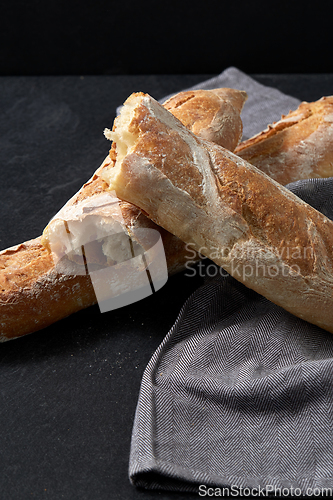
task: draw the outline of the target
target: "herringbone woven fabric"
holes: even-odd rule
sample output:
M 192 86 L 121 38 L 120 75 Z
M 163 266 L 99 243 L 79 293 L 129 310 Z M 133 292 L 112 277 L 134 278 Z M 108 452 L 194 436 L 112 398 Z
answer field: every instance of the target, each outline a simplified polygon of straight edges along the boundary
M 132 483 L 143 488 L 198 492 L 199 485 L 229 488 L 268 488 L 299 488 L 305 495 L 309 488 L 333 488 L 333 335 L 295 317 L 244 286 L 206 260 L 206 270 L 212 277 L 188 299 L 172 329 L 154 354 L 144 373 L 133 428 L 129 473 Z M 298 181 L 288 186 L 297 195 L 333 219 L 333 179 Z

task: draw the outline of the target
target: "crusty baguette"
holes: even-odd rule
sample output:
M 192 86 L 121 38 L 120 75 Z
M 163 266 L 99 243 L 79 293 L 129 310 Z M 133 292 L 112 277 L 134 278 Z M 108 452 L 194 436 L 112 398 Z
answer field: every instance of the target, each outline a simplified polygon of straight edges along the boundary
M 96 299 L 90 278 L 86 275 L 70 275 L 56 272 L 52 256 L 40 242 L 40 237 L 0 252 L 0 342 L 12 339 L 43 328 L 69 315 L 95 303 Z
M 55 264 L 54 255 L 50 252 L 49 237 L 50 231 L 56 234 L 65 211 L 67 218 L 77 220 L 83 215 L 82 205 L 88 200 L 95 200 L 103 193 L 113 197 L 101 175 L 112 161 L 112 150 L 111 155 L 107 157 L 92 177 L 66 205 L 47 227 L 43 236 L 0 252 L 0 342 L 12 339 L 41 329 L 71 314 L 96 303 L 96 296 L 89 276 L 82 274 L 73 275 L 62 272 Z M 215 124 L 216 140 L 221 140 L 221 127 L 217 125 L 216 114 L 223 122 L 222 127 L 228 141 L 236 145 L 241 138 L 241 129 L 232 125 L 240 121 L 239 115 L 246 98 L 246 93 L 230 89 L 222 89 L 217 101 L 216 91 L 204 91 L 204 100 L 202 92 L 191 94 L 191 109 L 186 105 L 186 117 L 188 121 L 191 114 L 196 112 L 197 98 L 200 103 L 204 101 L 208 109 L 206 119 L 196 131 L 207 128 L 211 131 L 211 122 Z M 136 207 L 126 202 L 120 202 L 120 206 L 124 229 L 132 232 L 137 228 L 145 228 L 158 230 L 162 236 L 169 274 L 181 271 L 188 259 L 188 253 L 183 242 L 163 229 L 159 228 Z M 228 123 L 234 128 L 231 135 L 223 118 L 225 111 L 231 115 Z M 182 106 L 177 105 L 173 106 L 180 118 Z M 99 216 L 105 216 L 102 209 Z M 233 105 L 226 105 L 230 100 Z M 219 113 L 219 106 L 224 112 Z M 210 99 L 214 104 L 209 105 Z
M 180 122 L 158 103 L 148 95 L 134 94 L 126 101 L 121 114 L 116 120 L 112 138 L 116 145 L 116 163 L 104 173 L 104 178 L 120 198 L 131 202 L 143 209 L 154 222 L 171 232 L 198 251 L 210 258 L 244 284 L 293 314 L 333 333 L 333 222 L 252 165 L 224 148 L 199 138 L 186 129 Z
M 240 114 L 247 97 L 244 91 L 226 88 L 210 90 L 201 90 L 181 93 L 168 100 L 164 105 L 183 122 L 188 129 L 193 130 L 198 134 L 209 135 L 210 139 L 228 147 L 234 149 L 241 139 L 242 131 L 242 125 Z M 103 206 L 106 194 L 113 203 L 115 200 L 103 178 L 103 173 L 114 160 L 114 147 L 112 147 L 110 153 L 90 180 L 74 195 L 51 221 L 45 229 L 41 241 L 48 249 L 54 251 L 55 247 L 50 245 L 50 238 L 60 243 L 62 239 L 63 225 L 64 219 L 68 222 L 77 220 L 82 222 L 86 215 L 82 213 L 84 204 L 88 200 L 98 208 L 93 213 L 100 214 L 103 218 L 103 225 L 107 227 L 112 226 L 113 220 L 117 215 L 113 212 L 110 219 L 105 218 L 102 210 L 98 205 L 98 196 L 103 195 Z M 183 269 L 185 264 L 188 253 L 184 244 L 176 237 L 162 229 L 162 238 L 165 249 L 169 274 L 173 274 Z M 140 209 L 130 204 L 122 204 L 122 216 L 124 224 L 123 230 L 133 232 L 137 228 L 141 227 L 145 228 L 158 229 L 156 225 L 142 213 Z M 81 237 L 84 238 L 85 227 L 82 223 Z M 81 248 L 80 237 L 76 242 L 76 247 Z M 106 130 L 106 137 L 110 131 Z M 106 259 L 112 259 L 109 255 Z
M 72 262 L 69 274 L 65 272 L 54 263 L 53 256 L 42 244 L 40 237 L 4 250 L 0 254 L 0 342 L 16 338 L 41 329 L 80 310 L 95 304 L 97 300 L 90 276 L 81 272 L 72 273 Z M 183 243 L 177 238 L 163 229 L 157 226 L 140 212 L 127 203 L 122 202 L 121 206 L 124 219 L 127 227 L 157 229 L 161 235 L 166 255 L 168 273 L 173 274 L 183 268 L 188 259 L 188 253 Z
M 69 266 L 69 273 L 65 272 L 54 260 L 54 254 L 41 242 L 42 236 L 0 252 L 0 343 L 42 329 L 59 320 L 96 303 L 97 301 L 90 277 L 84 273 L 78 263 L 78 273 L 73 273 L 71 262 Z M 160 233 L 163 243 L 168 270 L 171 275 L 183 269 L 188 259 L 188 253 L 183 242 L 162 228 L 158 227 L 137 208 L 128 203 L 118 200 L 121 211 L 123 222 L 123 230 L 130 230 L 132 235 L 137 228 L 155 229 Z M 78 193 L 74 198 L 74 202 L 96 197 L 107 186 L 97 173 Z M 107 157 L 98 173 L 111 160 Z M 73 206 L 79 211 L 80 202 Z M 63 267 L 64 257 L 60 263 Z
M 216 143 L 232 151 L 235 149 L 242 137 L 242 133 L 243 129 L 240 114 L 245 102 L 247 98 L 247 94 L 243 91 L 221 88 L 222 89 L 190 91 L 181 92 L 164 102 L 163 106 L 167 109 L 184 124 L 187 128 L 200 137 Z
M 58 245 L 62 245 L 62 235 L 63 221 L 70 222 L 78 221 L 81 226 L 76 247 L 80 248 L 83 243 L 80 238 L 85 238 L 86 227 L 83 222 L 96 214 L 102 221 L 106 231 L 112 233 L 112 229 L 116 221 L 123 232 L 131 235 L 134 240 L 137 228 L 153 229 L 160 232 L 165 252 L 169 275 L 174 274 L 184 269 L 188 253 L 183 242 L 173 235 L 155 224 L 137 207 L 129 203 L 117 199 L 114 194 L 109 191 L 108 185 L 102 178 L 103 173 L 113 161 L 108 155 L 90 180 L 75 194 L 53 218 L 45 229 L 41 238 L 41 244 L 50 251 L 53 257 L 61 258 L 64 254 L 61 248 L 58 253 L 54 245 L 50 245 L 51 238 Z M 87 261 L 92 257 L 91 263 L 107 264 L 108 257 L 113 258 L 106 252 L 104 256 L 92 252 L 85 256 Z M 85 210 L 87 200 L 93 209 Z M 102 206 L 98 205 L 102 197 Z M 98 239 L 98 233 L 93 238 Z M 111 204 L 111 211 L 107 208 Z
M 302 102 L 298 108 L 271 125 L 270 124 L 266 130 L 243 142 L 235 149 L 235 153 L 258 168 L 283 185 L 302 179 L 321 177 L 322 178 L 333 176 L 333 96 L 329 96 L 312 103 Z

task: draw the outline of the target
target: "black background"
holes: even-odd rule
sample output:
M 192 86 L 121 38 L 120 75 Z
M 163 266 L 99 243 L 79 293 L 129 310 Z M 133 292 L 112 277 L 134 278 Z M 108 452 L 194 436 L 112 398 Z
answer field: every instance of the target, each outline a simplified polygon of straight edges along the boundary
M 0 5 L 0 75 L 148 74 L 186 74 L 217 73 L 231 65 L 249 73 L 333 73 L 333 59 L 330 55 L 333 37 L 331 26 L 332 2 L 294 1 L 287 0 L 271 1 L 235 1 L 213 0 L 160 2 L 156 0 L 132 1 L 98 0 L 28 0 L 3 0 Z

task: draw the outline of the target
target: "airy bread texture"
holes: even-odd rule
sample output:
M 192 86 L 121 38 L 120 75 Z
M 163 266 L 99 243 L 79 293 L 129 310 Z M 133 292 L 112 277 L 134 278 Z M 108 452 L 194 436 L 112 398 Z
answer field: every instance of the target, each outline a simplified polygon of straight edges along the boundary
M 234 151 L 237 155 L 249 162 L 283 185 L 302 179 L 321 177 L 322 178 L 333 176 L 333 97 L 329 96 L 312 103 L 302 102 L 298 108 L 271 125 L 264 131 L 241 143 Z
M 138 208 L 129 203 L 119 200 L 109 190 L 103 174 L 114 164 L 114 146 L 105 160 L 92 177 L 52 220 L 44 231 L 43 236 L 9 249 L 0 252 L 0 342 L 12 339 L 41 329 L 71 314 L 96 303 L 96 296 L 89 276 L 85 274 L 84 266 L 75 250 L 87 242 L 88 235 L 92 240 L 103 239 L 111 231 L 120 228 L 123 233 L 136 237 L 138 229 L 154 229 L 159 231 L 163 242 L 169 274 L 173 274 L 183 269 L 188 259 L 188 254 L 185 244 L 178 238 L 155 224 Z M 211 122 L 216 125 L 216 139 L 221 140 L 221 128 L 217 123 L 217 115 L 223 122 L 223 131 L 228 141 L 235 145 L 239 142 L 241 133 L 239 127 L 241 107 L 246 98 L 246 93 L 230 89 L 220 89 L 221 96 L 216 101 L 216 91 L 204 91 L 205 101 L 208 108 L 205 119 L 197 129 L 198 133 L 207 127 L 211 131 Z M 102 266 L 111 262 L 117 262 L 119 258 L 119 248 L 105 240 L 98 248 L 94 246 L 86 257 L 91 265 Z M 67 273 L 58 265 L 59 261 L 71 270 L 73 265 L 77 266 L 75 274 Z M 195 113 L 196 92 L 191 92 L 192 113 Z M 68 232 L 75 252 L 68 255 Z M 182 120 L 181 106 L 175 105 L 178 116 Z M 186 106 L 186 121 L 190 120 L 191 111 Z M 223 119 L 226 112 L 230 113 L 227 119 Z M 130 139 L 129 135 L 124 141 L 126 145 Z M 197 95 L 202 99 L 201 90 Z M 232 129 L 229 134 L 228 123 Z M 137 243 L 144 245 L 143 241 Z M 232 103 L 229 107 L 229 99 Z
M 148 95 L 134 94 L 126 101 L 123 112 L 116 120 L 112 139 L 116 144 L 115 151 L 127 151 L 126 155 L 121 154 L 114 167 L 104 170 L 103 178 L 121 199 L 129 201 L 144 210 L 153 221 L 177 236 L 196 250 L 210 258 L 244 284 L 295 315 L 333 333 L 333 222 L 301 200 L 295 195 L 249 163 L 221 147 L 196 136 L 184 127 L 174 116 Z M 127 144 L 123 144 L 125 137 L 131 137 Z M 128 105 L 131 112 L 125 112 Z

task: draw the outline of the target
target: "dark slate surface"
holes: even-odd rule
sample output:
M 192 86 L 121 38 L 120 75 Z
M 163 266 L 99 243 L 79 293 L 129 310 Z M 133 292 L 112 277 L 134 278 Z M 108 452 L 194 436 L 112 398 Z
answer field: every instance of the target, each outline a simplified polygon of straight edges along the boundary
M 177 500 L 199 496 L 137 490 L 129 483 L 127 472 L 132 425 L 142 373 L 153 352 L 171 327 L 186 299 L 203 281 L 200 277 L 188 277 L 183 273 L 170 279 L 158 293 L 138 303 L 101 315 L 97 307 L 92 307 L 37 333 L 0 345 L 0 499 L 12 500 L 39 499 L 92 500 L 121 499 L 150 499 Z M 116 108 L 131 92 L 141 90 L 157 98 L 197 83 L 213 75 L 160 75 L 154 76 L 0 77 L 0 249 L 37 237 L 53 215 L 91 175 L 107 154 L 109 146 L 102 133 L 104 128 L 112 126 Z M 254 75 L 262 84 L 274 86 L 303 100 L 314 100 L 333 93 L 333 75 Z

